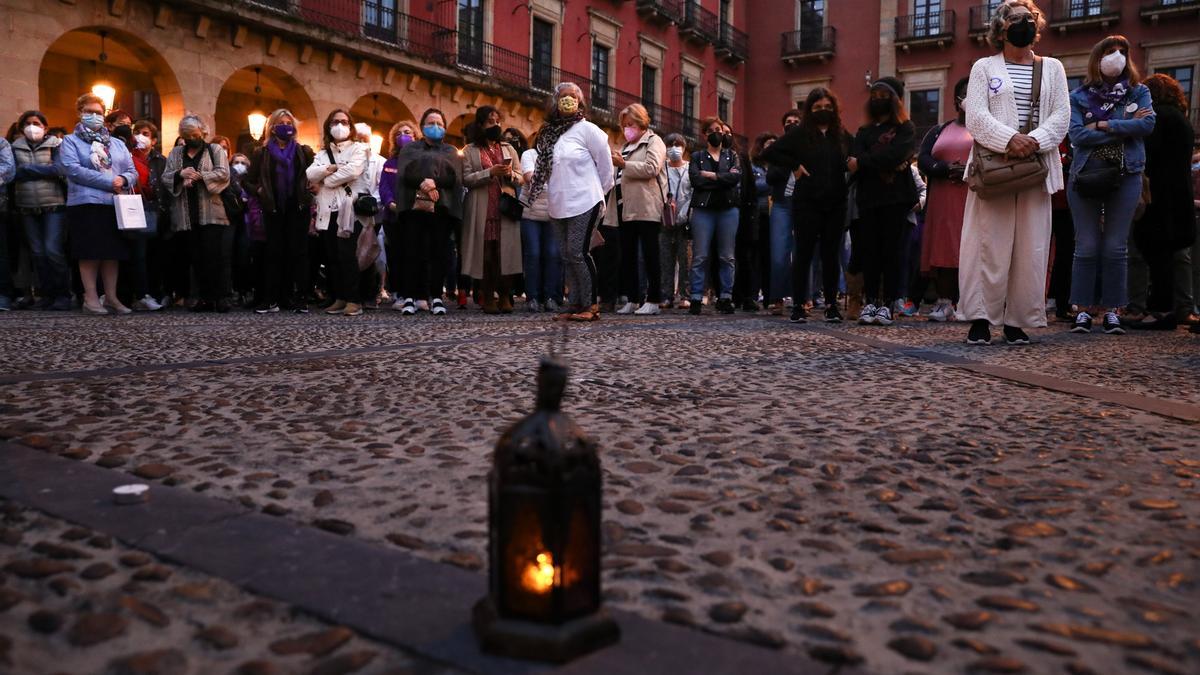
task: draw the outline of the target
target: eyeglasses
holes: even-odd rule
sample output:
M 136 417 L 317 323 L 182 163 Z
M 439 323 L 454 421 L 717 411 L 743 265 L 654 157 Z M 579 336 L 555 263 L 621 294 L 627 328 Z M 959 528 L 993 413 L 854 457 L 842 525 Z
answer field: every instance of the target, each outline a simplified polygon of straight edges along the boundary
M 1014 25 L 1022 23 L 1037 23 L 1040 15 L 1036 12 L 1013 15 L 1007 18 L 1006 21 L 1009 25 Z

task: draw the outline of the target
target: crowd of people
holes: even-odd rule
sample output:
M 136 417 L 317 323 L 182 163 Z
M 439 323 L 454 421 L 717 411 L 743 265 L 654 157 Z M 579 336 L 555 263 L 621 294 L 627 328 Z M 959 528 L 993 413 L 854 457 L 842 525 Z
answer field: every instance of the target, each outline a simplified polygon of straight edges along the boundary
M 1075 333 L 1121 334 L 1128 327 L 1169 331 L 1184 322 L 1200 333 L 1196 187 L 1200 166 L 1183 89 L 1167 75 L 1140 76 L 1124 36 L 1107 36 L 1093 47 L 1083 85 L 1070 92 L 1062 63 L 1033 51 L 1046 20 L 1032 0 L 1008 0 L 997 7 L 987 34 L 996 55 L 980 59 L 954 89 L 955 118 L 919 137 L 904 108 L 904 82 L 888 76 L 873 83 L 856 132 L 832 89 L 814 88 L 800 108 L 783 113 L 780 133 L 762 133 L 743 149 L 723 119 L 703 119 L 696 148 L 684 134 L 658 135 L 646 107 L 631 104 L 618 115 L 624 143 L 614 149 L 606 132 L 589 120 L 585 97 L 577 84 L 561 83 L 548 104 L 545 122 L 529 142 L 491 105 L 477 108 L 462 149 L 447 143 L 447 117 L 437 108 L 391 126 L 386 157 L 371 150 L 371 129 L 340 108 L 323 120 L 318 149 L 297 141 L 298 117 L 284 108 L 269 115 L 261 143 L 244 155 L 192 113 L 184 116 L 166 156 L 156 124 L 110 110 L 92 93 L 78 97 L 75 129 L 52 129 L 41 111 L 24 112 L 0 145 L 0 182 L 5 218 L 0 244 L 0 311 L 23 308 L 105 315 L 179 308 L 223 313 L 240 306 L 262 315 L 286 311 L 350 316 L 387 306 L 406 315 L 479 305 L 484 313 L 547 312 L 562 320 L 593 321 L 605 313 L 655 315 L 666 309 L 767 312 L 805 323 L 815 311 L 836 324 L 851 310 L 862 325 L 888 326 L 902 316 L 968 323 L 967 343 L 990 344 L 997 326 L 1008 344 L 1029 344 L 1026 329 L 1046 326 L 1049 310 Z M 119 221 L 117 195 L 140 195 L 144 225 L 132 230 Z

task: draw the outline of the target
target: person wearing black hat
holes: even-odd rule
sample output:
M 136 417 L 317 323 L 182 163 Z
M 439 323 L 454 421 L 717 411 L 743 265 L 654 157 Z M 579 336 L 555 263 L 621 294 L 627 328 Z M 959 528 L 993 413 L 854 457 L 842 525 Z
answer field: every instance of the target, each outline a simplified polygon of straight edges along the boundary
M 857 183 L 856 196 L 859 213 L 858 224 L 851 233 L 854 256 L 862 270 L 865 299 L 858 323 L 865 325 L 889 325 L 893 323 L 890 306 L 897 299 L 900 278 L 899 249 L 909 213 L 920 198 L 909 165 L 915 149 L 915 131 L 903 104 L 904 84 L 895 77 L 882 77 L 872 85 L 865 112 L 867 121 L 858 131 L 851 146 L 847 166 Z

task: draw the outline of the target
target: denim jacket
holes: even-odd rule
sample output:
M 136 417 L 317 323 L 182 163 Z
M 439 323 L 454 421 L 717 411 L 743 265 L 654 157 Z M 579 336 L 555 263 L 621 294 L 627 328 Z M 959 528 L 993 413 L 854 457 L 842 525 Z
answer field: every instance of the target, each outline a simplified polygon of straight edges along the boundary
M 109 149 L 111 161 L 110 169 L 102 171 L 94 168 L 91 159 L 91 144 L 72 132 L 63 138 L 57 160 L 62 173 L 68 180 L 67 206 L 72 206 L 84 204 L 113 205 L 112 181 L 118 175 L 124 177 L 127 191 L 131 191 L 137 184 L 137 174 L 131 155 L 123 141 L 115 136 L 110 138 Z
M 1074 149 L 1073 158 L 1069 175 L 1073 180 L 1087 162 L 1095 148 L 1112 143 L 1119 138 L 1124 138 L 1125 170 L 1129 173 L 1140 173 L 1144 170 L 1146 159 L 1144 139 L 1153 131 L 1156 118 L 1153 113 L 1140 119 L 1133 119 L 1137 109 L 1153 107 L 1149 90 L 1144 84 L 1131 88 L 1124 103 L 1119 104 L 1108 121 L 1108 130 L 1085 128 L 1085 116 L 1089 107 L 1085 87 L 1080 87 L 1071 93 L 1071 118 L 1069 130 L 1069 138 Z M 1136 104 L 1136 108 L 1129 110 L 1130 104 Z

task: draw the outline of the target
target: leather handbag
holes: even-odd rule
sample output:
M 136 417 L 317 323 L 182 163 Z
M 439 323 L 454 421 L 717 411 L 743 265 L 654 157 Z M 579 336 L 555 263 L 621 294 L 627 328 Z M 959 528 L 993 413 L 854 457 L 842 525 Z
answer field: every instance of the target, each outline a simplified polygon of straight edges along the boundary
M 668 192 L 664 193 L 661 183 L 659 183 L 660 190 L 660 194 L 663 198 L 664 204 L 662 215 L 661 224 L 664 230 L 673 230 L 676 223 L 677 213 L 677 204 L 674 194 Z M 668 170 L 667 175 L 668 186 L 670 179 Z
M 524 206 L 515 195 L 502 191 L 500 195 L 499 206 L 499 211 L 502 217 L 510 220 L 519 221 L 522 219 Z
M 1074 188 L 1081 196 L 1091 199 L 1105 199 L 1115 191 L 1126 174 L 1124 167 L 1124 152 L 1122 143 L 1118 142 L 1096 148 L 1089 159 L 1096 158 L 1102 166 L 1085 167 L 1077 172 L 1072 182 Z
M 972 153 L 972 160 L 967 173 L 967 185 L 979 198 L 988 199 L 1012 194 L 1036 186 L 1044 184 L 1050 168 L 1042 152 L 1036 152 L 1026 158 L 1010 158 L 1005 151 L 993 151 L 975 141 Z M 1032 75 L 1033 82 L 1031 95 L 1032 107 L 1028 120 L 1020 129 L 1020 134 L 1028 134 L 1034 119 L 1040 110 L 1040 99 L 1043 63 L 1041 57 L 1036 57 Z

